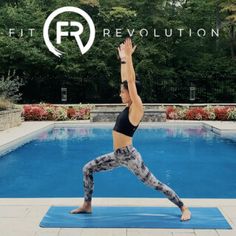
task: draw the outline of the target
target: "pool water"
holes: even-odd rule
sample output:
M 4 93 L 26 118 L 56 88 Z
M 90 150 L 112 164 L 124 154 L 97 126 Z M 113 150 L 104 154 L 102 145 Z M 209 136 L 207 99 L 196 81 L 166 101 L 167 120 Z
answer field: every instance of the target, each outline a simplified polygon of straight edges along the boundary
M 83 197 L 82 167 L 89 161 L 101 155 L 112 151 L 112 135 L 111 128 L 97 128 L 82 127 L 78 128 L 55 128 L 47 132 L 43 132 L 30 142 L 5 155 L 0 158 L 0 198 L 18 198 L 25 197 L 29 198 L 42 197 Z M 145 163 L 157 178 L 171 187 L 183 198 L 236 198 L 236 142 L 229 139 L 225 139 L 201 127 L 192 128 L 188 127 L 180 127 L 176 128 L 139 128 L 134 136 L 134 145 L 141 154 Z M 140 197 L 163 198 L 163 194 L 148 187 L 141 182 L 126 168 L 122 167 L 106 172 L 94 173 L 95 184 L 94 197 Z

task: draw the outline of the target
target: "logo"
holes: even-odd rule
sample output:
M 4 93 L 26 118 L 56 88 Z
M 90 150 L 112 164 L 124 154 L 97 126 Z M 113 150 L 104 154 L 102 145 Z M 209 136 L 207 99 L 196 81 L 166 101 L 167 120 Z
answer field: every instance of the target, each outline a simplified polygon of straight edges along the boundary
M 80 37 L 80 36 L 83 32 L 84 28 L 82 24 L 80 22 L 74 21 L 58 21 L 56 24 L 56 43 L 61 45 L 62 37 L 66 37 L 70 36 L 74 37 L 80 50 L 82 54 L 84 54 L 89 50 L 93 43 L 95 38 L 95 27 L 93 22 L 90 16 L 84 11 L 79 8 L 75 7 L 63 7 L 56 10 L 49 15 L 45 22 L 43 29 L 43 34 L 44 40 L 48 48 L 52 53 L 58 57 L 62 57 L 61 56 L 64 52 L 61 51 L 55 48 L 51 42 L 49 38 L 49 31 L 50 25 L 53 19 L 57 16 L 63 13 L 67 12 L 71 12 L 76 13 L 83 17 L 87 22 L 90 30 L 90 34 L 89 39 L 86 45 L 84 46 Z M 62 30 L 62 28 L 66 26 L 73 26 L 79 28 L 77 29 L 79 30 L 70 32 Z

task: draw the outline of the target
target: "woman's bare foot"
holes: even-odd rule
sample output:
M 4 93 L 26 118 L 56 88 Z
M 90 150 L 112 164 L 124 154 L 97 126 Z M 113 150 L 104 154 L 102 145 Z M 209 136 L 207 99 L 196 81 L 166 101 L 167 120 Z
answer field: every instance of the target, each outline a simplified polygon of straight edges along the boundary
M 79 214 L 88 213 L 92 213 L 92 211 L 91 202 L 84 202 L 83 206 L 79 208 L 73 209 L 75 210 L 70 211 L 71 214 Z
M 184 206 L 181 208 L 182 213 L 181 220 L 182 221 L 186 221 L 191 219 L 191 213 L 188 207 Z

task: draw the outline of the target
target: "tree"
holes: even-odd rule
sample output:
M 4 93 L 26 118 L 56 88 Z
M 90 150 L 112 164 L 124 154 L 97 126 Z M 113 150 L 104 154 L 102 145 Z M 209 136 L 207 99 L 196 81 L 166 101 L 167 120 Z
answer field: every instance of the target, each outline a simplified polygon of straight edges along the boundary
M 233 0 L 223 0 L 220 5 L 221 9 L 221 12 L 225 13 L 224 23 L 224 27 L 225 27 L 229 34 L 230 48 L 232 59 L 236 60 L 236 53 L 235 55 L 236 45 L 236 23 L 236 2 Z
M 86 11 L 92 18 L 95 24 L 96 32 L 96 37 L 93 45 L 87 53 L 82 55 L 73 37 L 63 37 L 62 45 L 56 45 L 65 53 L 62 58 L 57 58 L 49 51 L 44 42 L 42 34 L 42 29 L 47 16 L 56 9 L 65 5 L 65 0 L 39 0 L 35 1 L 29 0 L 18 0 L 0 2 L 0 34 L 0 51 L 0 76 L 6 76 L 9 70 L 22 79 L 24 83 L 20 90 L 23 94 L 21 102 L 60 102 L 60 95 L 61 87 L 68 87 L 68 102 L 120 102 L 118 94 L 120 81 L 119 62 L 117 58 L 116 49 L 123 39 L 128 36 L 127 28 L 136 30 L 132 38 L 138 47 L 134 55 L 134 63 L 136 71 L 141 78 L 143 89 L 142 95 L 145 102 L 188 102 L 189 85 L 193 80 L 197 87 L 198 102 L 213 101 L 224 101 L 223 96 L 219 96 L 222 92 L 215 92 L 225 86 L 230 94 L 227 101 L 236 101 L 234 89 L 236 85 L 235 80 L 236 76 L 235 59 L 235 4 L 233 0 L 156 0 L 152 1 L 144 0 L 137 1 L 125 0 L 115 0 L 111 1 L 105 0 L 92 0 L 86 1 L 68 0 L 67 5 L 78 7 Z M 81 22 L 84 26 L 82 39 L 85 43 L 89 36 L 89 29 L 83 18 L 74 14 L 67 13 L 57 17 L 51 24 L 49 35 L 51 40 L 55 45 L 56 35 L 56 23 L 57 19 L 70 20 L 74 19 Z M 204 37 L 198 37 L 195 31 L 199 28 L 207 29 L 220 28 L 220 38 L 213 38 L 209 33 Z M 185 32 L 181 38 L 176 32 L 170 38 L 163 36 L 164 28 L 171 29 L 183 28 Z M 21 29 L 35 28 L 33 38 L 26 30 L 23 38 L 20 34 Z M 111 28 L 111 37 L 103 37 L 103 28 Z M 141 37 L 138 32 L 143 28 L 147 28 L 149 32 L 148 36 Z M 122 28 L 123 34 L 121 38 L 115 36 L 115 28 Z M 12 37 L 8 37 L 8 28 L 16 27 L 15 33 Z M 162 34 L 161 38 L 153 37 L 153 28 Z M 189 28 L 194 32 L 191 37 L 187 34 Z M 213 84 L 216 88 L 214 91 Z

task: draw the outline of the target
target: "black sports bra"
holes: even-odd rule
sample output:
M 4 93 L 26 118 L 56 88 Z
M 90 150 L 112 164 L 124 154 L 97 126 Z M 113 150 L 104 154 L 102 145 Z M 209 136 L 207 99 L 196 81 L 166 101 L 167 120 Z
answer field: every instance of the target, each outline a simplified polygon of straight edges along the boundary
M 129 107 L 126 107 L 118 116 L 116 120 L 115 126 L 114 126 L 113 130 L 117 131 L 118 132 L 126 135 L 130 137 L 132 137 L 138 126 L 138 125 L 136 126 L 132 125 L 129 120 Z

